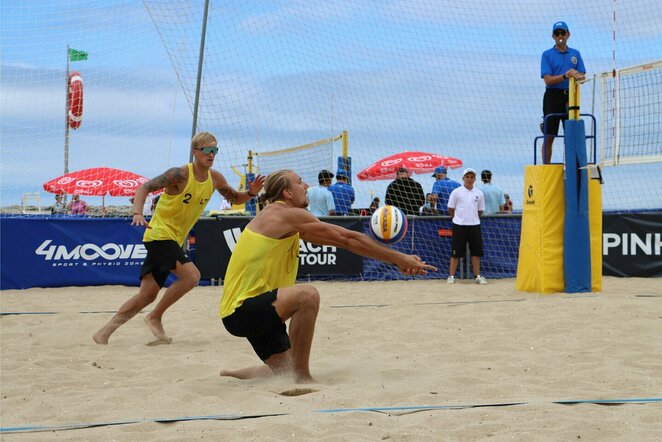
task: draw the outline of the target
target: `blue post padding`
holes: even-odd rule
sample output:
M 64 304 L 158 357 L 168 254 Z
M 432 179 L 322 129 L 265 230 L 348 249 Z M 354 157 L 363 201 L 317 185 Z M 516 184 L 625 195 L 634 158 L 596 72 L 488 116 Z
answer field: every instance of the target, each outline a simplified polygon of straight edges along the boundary
M 340 155 L 337 159 L 337 163 L 338 167 L 337 170 L 346 170 L 348 173 L 348 184 L 352 185 L 352 176 L 351 161 L 351 157 L 345 158 L 341 156 Z
M 588 171 L 584 168 L 587 164 L 585 129 L 584 120 L 569 120 L 565 122 L 564 131 L 566 165 L 565 182 L 565 201 L 564 246 L 563 254 L 564 260 L 565 291 L 568 293 L 591 292 L 591 258 L 590 235 L 588 208 Z

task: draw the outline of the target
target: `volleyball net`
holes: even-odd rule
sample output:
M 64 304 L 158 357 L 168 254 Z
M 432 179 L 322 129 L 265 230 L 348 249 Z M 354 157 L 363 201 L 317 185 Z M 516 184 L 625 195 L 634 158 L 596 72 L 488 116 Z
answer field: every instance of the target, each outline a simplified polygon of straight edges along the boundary
M 619 166 L 603 169 L 603 207 L 606 212 L 661 209 L 659 162 L 661 146 L 660 103 L 661 90 L 659 61 L 661 9 L 653 1 L 620 0 L 605 7 L 605 2 L 560 0 L 551 11 L 546 3 L 523 5 L 519 0 L 503 0 L 496 9 L 490 1 L 444 3 L 434 0 L 387 3 L 375 0 L 319 3 L 314 9 L 304 2 L 211 0 L 205 17 L 205 2 L 182 0 L 120 0 L 107 4 L 103 2 L 46 0 L 42 2 L 7 2 L 3 4 L 2 31 L 0 206 L 20 206 L 23 196 L 40 195 L 43 207 L 54 201 L 41 185 L 64 173 L 66 46 L 87 53 L 87 59 L 71 63 L 84 81 L 84 106 L 81 125 L 69 134 L 69 171 L 103 166 L 127 170 L 149 178 L 189 160 L 193 110 L 197 109 L 197 128 L 216 135 L 220 149 L 214 165 L 235 188 L 242 182 L 231 167 L 245 164 L 247 151 L 255 152 L 255 174 L 282 168 L 294 169 L 314 186 L 320 169 L 336 172 L 344 144 L 335 137 L 342 129 L 351 133 L 352 184 L 357 198 L 351 208 L 366 211 L 375 197 L 383 204 L 394 175 L 372 180 L 358 180 L 358 173 L 382 158 L 402 152 L 423 152 L 460 159 L 462 167 L 447 167 L 448 177 L 460 184 L 465 167 L 476 169 L 479 184 L 482 170 L 490 170 L 492 182 L 508 195 L 515 213 L 521 211 L 526 199 L 523 169 L 533 162 L 532 144 L 539 131 L 544 84 L 539 75 L 541 53 L 553 45 L 551 26 L 561 18 L 571 29 L 570 46 L 580 49 L 591 78 L 596 73 L 617 71 L 617 76 L 600 75 L 582 90 L 581 110 L 596 114 L 600 162 Z M 516 227 L 504 225 L 486 242 L 516 254 L 514 247 L 498 241 L 519 234 Z M 436 179 L 431 170 L 410 172 L 425 194 L 431 193 Z M 434 241 L 445 241 L 447 226 L 439 223 L 428 246 L 437 247 Z M 128 197 L 106 197 L 106 205 L 128 205 Z M 560 163 L 563 153 L 559 139 L 552 161 Z M 221 203 L 215 194 L 207 210 L 219 209 Z M 447 251 L 439 250 L 437 264 L 445 264 Z M 101 206 L 101 198 L 88 197 L 88 204 Z M 318 146 L 303 148 L 314 140 L 328 140 Z M 648 185 L 631 189 L 645 175 Z
M 597 76 L 601 91 L 599 96 L 601 103 L 600 109 L 602 118 L 600 159 L 601 165 L 631 164 L 662 161 L 662 60 L 602 73 Z
M 283 169 L 292 169 L 311 187 L 318 184 L 318 174 L 323 170 L 329 171 L 335 175 L 337 168 L 335 164 L 335 152 L 339 149 L 334 145 L 339 142 L 345 147 L 341 150 L 346 158 L 348 154 L 347 130 L 338 135 L 302 145 L 270 151 L 249 151 L 249 157 L 252 157 L 255 165 L 254 173 L 264 175 Z

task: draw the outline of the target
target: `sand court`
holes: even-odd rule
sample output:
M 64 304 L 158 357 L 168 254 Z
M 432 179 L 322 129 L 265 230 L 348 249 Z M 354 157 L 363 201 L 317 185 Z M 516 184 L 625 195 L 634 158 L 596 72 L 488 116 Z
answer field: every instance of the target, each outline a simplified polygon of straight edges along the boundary
M 140 314 L 113 334 L 107 347 L 94 344 L 90 337 L 136 289 L 116 286 L 57 288 L 1 292 L 1 380 L 3 440 L 281 440 L 513 440 L 653 440 L 662 438 L 662 286 L 657 279 L 604 278 L 602 294 L 540 295 L 515 291 L 513 279 L 492 280 L 484 287 L 461 281 L 450 287 L 444 281 L 316 282 L 322 300 L 311 356 L 311 373 L 320 383 L 302 386 L 285 377 L 245 381 L 218 376 L 220 369 L 235 369 L 259 363 L 247 341 L 227 334 L 217 316 L 221 287 L 197 287 L 163 316 L 166 333 L 174 339 L 170 345 L 147 346 L 154 339 Z M 7 429 L 41 427 L 48 431 L 8 433 Z M 587 401 L 571 405 L 559 402 Z

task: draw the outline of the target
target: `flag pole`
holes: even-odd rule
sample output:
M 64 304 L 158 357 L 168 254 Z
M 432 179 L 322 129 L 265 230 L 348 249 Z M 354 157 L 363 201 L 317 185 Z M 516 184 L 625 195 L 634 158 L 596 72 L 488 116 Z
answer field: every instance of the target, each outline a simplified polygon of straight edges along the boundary
M 66 56 L 67 61 L 66 66 L 65 89 L 65 129 L 64 152 L 64 174 L 69 173 L 69 112 L 71 104 L 70 102 L 69 85 L 70 66 L 69 55 L 69 45 L 67 45 Z M 67 195 L 65 194 L 64 199 L 65 205 L 66 203 Z

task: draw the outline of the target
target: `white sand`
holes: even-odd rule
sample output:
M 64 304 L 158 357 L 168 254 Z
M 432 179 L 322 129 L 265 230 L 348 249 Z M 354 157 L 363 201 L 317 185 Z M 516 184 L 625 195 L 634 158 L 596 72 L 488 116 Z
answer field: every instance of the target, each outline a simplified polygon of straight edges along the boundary
M 58 288 L 0 292 L 2 312 L 59 312 L 51 315 L 6 315 L 1 318 L 1 427 L 46 426 L 131 420 L 142 420 L 134 424 L 81 429 L 3 435 L 2 440 L 318 440 L 386 440 L 393 441 L 450 440 L 662 440 L 662 402 L 608 406 L 590 404 L 560 405 L 552 401 L 662 397 L 662 280 L 604 278 L 604 292 L 596 295 L 540 295 L 514 291 L 514 280 L 494 280 L 484 287 L 462 282 L 451 288 L 443 281 L 377 282 L 353 283 L 315 282 L 323 298 L 313 345 L 311 371 L 321 384 L 311 386 L 319 391 L 291 398 L 279 393 L 299 387 L 287 378 L 247 381 L 218 377 L 220 368 L 238 368 L 259 363 L 247 341 L 228 335 L 217 316 L 221 287 L 198 287 L 171 308 L 163 320 L 167 333 L 175 339 L 171 345 L 145 346 L 152 338 L 140 315 L 115 332 L 107 347 L 94 344 L 90 336 L 109 319 L 118 306 L 136 292 L 135 288 L 113 287 Z M 150 419 L 192 416 L 277 414 L 287 415 L 230 421 L 198 420 L 162 424 Z M 527 402 L 518 406 L 418 411 L 418 407 L 499 403 Z M 413 407 L 417 410 L 365 411 L 322 413 L 316 410 L 366 407 Z

